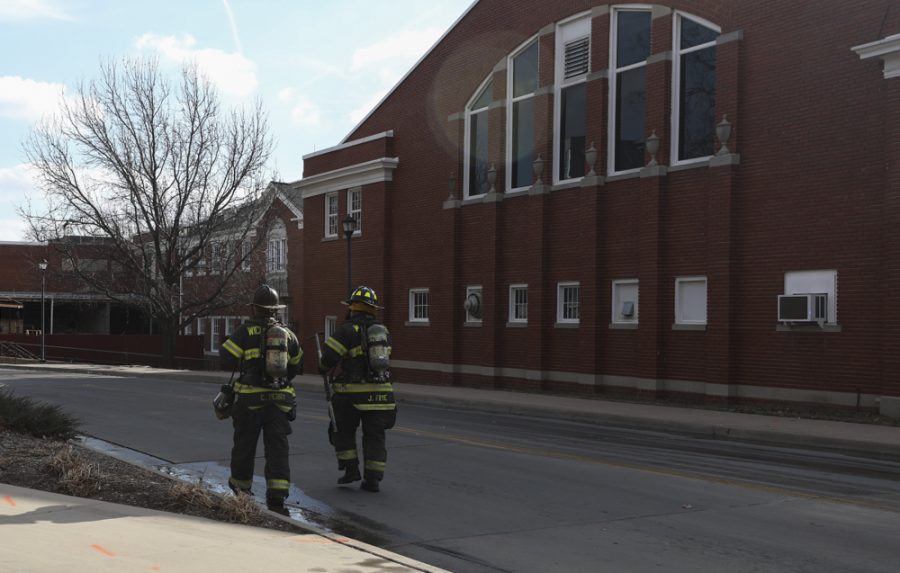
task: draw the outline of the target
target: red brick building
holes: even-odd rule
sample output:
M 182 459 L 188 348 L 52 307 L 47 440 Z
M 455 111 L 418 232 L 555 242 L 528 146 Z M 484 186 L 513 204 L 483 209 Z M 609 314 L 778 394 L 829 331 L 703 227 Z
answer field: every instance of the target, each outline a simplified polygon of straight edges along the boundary
M 474 4 L 393 90 L 339 145 L 304 157 L 304 178 L 294 186 L 302 192 L 305 217 L 302 331 L 309 333 L 342 316 L 338 301 L 346 287 L 346 248 L 339 221 L 349 209 L 361 213 L 362 229 L 352 240 L 352 282 L 375 287 L 385 306 L 384 317 L 393 335 L 396 376 L 402 381 L 533 390 L 599 392 L 616 389 L 689 394 L 714 399 L 794 401 L 877 408 L 883 397 L 900 396 L 900 306 L 892 301 L 900 286 L 900 6 L 892 1 L 745 1 L 700 0 L 617 6 L 584 0 L 556 3 L 484 0 Z

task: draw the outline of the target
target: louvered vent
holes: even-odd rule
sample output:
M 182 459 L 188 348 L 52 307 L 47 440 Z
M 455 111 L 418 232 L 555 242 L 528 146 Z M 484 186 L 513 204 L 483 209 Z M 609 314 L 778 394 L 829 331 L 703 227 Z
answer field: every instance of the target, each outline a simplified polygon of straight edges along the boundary
M 564 78 L 567 79 L 587 73 L 589 65 L 589 38 L 585 37 L 565 44 L 565 71 Z

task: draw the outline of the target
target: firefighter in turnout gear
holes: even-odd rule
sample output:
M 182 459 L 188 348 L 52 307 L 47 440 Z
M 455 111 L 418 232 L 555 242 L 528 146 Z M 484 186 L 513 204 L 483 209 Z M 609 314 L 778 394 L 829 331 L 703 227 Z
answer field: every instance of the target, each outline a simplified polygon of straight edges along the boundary
M 251 305 L 252 319 L 240 326 L 221 346 L 219 352 L 222 368 L 234 371 L 239 369 L 240 375 L 234 386 L 233 425 L 234 430 L 229 485 L 236 494 L 249 494 L 252 485 L 257 444 L 262 431 L 265 454 L 266 502 L 269 509 L 287 515 L 284 503 L 289 493 L 290 477 L 288 436 L 292 431 L 290 423 L 296 416 L 296 393 L 290 381 L 298 373 L 302 373 L 302 350 L 295 334 L 275 319 L 275 312 L 285 306 L 279 304 L 278 292 L 265 283 L 255 291 Z
M 347 484 L 363 479 L 361 489 L 372 492 L 379 491 L 387 457 L 385 431 L 393 427 L 396 419 L 396 407 L 389 369 L 390 339 L 387 329 L 374 316 L 378 308 L 376 293 L 368 287 L 359 286 L 345 303 L 349 306 L 348 318 L 326 342 L 319 365 L 323 372 L 339 367 L 333 379 L 333 392 L 332 403 L 336 420 L 336 430 L 330 437 L 336 452 L 338 468 L 345 472 L 338 480 L 338 484 Z M 362 440 L 364 464 L 364 474 L 360 475 L 356 438 L 357 428 L 362 424 Z

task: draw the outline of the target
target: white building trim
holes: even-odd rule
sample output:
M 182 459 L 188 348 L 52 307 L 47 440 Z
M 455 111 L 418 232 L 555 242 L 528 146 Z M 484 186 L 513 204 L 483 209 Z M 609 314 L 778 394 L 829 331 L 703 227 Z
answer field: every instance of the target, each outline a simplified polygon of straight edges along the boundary
M 881 58 L 884 63 L 883 73 L 885 79 L 900 77 L 900 34 L 895 34 L 876 41 L 850 48 L 863 60 L 875 57 Z
M 353 165 L 305 178 L 295 183 L 295 188 L 301 190 L 303 199 L 334 191 L 338 191 L 374 183 L 393 181 L 393 170 L 397 168 L 399 163 L 399 158 L 381 158 L 375 160 Z

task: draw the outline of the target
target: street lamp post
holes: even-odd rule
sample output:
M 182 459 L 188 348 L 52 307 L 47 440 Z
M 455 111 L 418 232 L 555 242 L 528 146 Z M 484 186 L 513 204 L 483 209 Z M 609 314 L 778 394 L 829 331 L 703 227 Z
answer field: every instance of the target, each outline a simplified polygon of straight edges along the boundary
M 46 271 L 48 267 L 48 261 L 44 259 L 38 263 L 41 274 L 41 361 L 42 363 L 46 361 L 45 345 L 45 281 Z
M 350 214 L 348 213 L 342 221 L 343 232 L 347 243 L 347 282 L 348 302 L 352 292 L 353 287 L 352 284 L 351 248 L 351 238 L 357 227 L 356 219 Z

